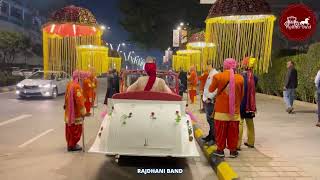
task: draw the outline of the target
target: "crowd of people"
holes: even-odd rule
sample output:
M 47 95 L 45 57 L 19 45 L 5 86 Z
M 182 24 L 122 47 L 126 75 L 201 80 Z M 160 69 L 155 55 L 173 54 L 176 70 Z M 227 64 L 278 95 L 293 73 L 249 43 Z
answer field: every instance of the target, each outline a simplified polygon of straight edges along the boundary
M 254 74 L 254 70 L 256 59 L 247 57 L 242 60 L 241 65 L 237 64 L 237 61 L 231 58 L 226 59 L 223 64 L 222 72 L 218 71 L 212 64 L 208 64 L 205 70 L 199 77 L 194 66 L 191 67 L 189 72 L 180 71 L 178 76 L 179 82 L 179 95 L 183 96 L 186 91 L 188 93 L 191 104 L 195 103 L 198 90 L 200 95 L 207 121 L 209 125 L 209 131 L 207 136 L 202 139 L 208 145 L 217 145 L 217 150 L 213 154 L 224 158 L 224 150 L 227 146 L 230 151 L 230 157 L 237 157 L 242 145 L 243 127 L 246 123 L 247 135 L 247 139 L 243 144 L 250 148 L 255 148 L 255 135 L 254 120 L 257 109 L 256 106 L 256 87 L 259 79 Z M 73 80 L 67 85 L 67 89 L 65 97 L 65 113 L 66 135 L 68 151 L 75 151 L 82 149 L 77 143 L 81 137 L 83 117 L 90 115 L 90 110 L 95 101 L 97 84 L 97 80 L 93 72 L 74 71 L 73 76 Z M 171 90 L 163 79 L 157 77 L 157 69 L 154 57 L 148 57 L 144 69 L 147 75 L 138 77 L 126 90 L 120 85 L 124 83 L 121 75 L 115 70 L 110 70 L 108 74 L 108 85 L 104 103 L 106 106 L 108 103 L 108 98 L 112 98 L 113 95 L 120 92 L 120 89 L 127 92 L 142 91 L 150 91 L 170 93 L 176 93 Z M 294 67 L 294 62 L 290 61 L 287 64 L 288 71 L 285 79 L 283 95 L 284 101 L 287 107 L 286 111 L 290 114 L 294 113 L 293 105 L 295 98 L 295 90 L 298 85 L 298 76 L 297 71 Z M 320 70 L 315 79 L 315 84 L 317 88 L 318 100 L 318 121 L 317 126 L 320 126 Z

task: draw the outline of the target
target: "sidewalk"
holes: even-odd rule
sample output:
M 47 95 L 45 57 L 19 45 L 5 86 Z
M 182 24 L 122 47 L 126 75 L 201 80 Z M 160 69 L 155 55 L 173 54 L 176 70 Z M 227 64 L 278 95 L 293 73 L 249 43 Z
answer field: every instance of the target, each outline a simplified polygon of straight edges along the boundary
M 282 180 L 307 180 L 320 179 L 320 175 L 319 171 L 320 165 L 320 145 L 319 141 L 320 135 L 320 129 L 317 129 L 314 125 L 314 121 L 310 118 L 316 114 L 300 114 L 298 110 L 301 112 L 313 112 L 312 106 L 302 106 L 301 104 L 296 108 L 298 113 L 291 116 L 284 112 L 284 106 L 280 99 L 276 99 L 262 95 L 257 95 L 258 110 L 259 111 L 255 120 L 256 132 L 256 149 L 250 149 L 243 145 L 242 145 L 239 157 L 235 159 L 225 158 L 225 160 L 239 176 L 241 180 L 246 179 L 250 180 L 253 179 L 261 180 L 265 179 L 272 180 L 277 179 Z M 208 125 L 205 118 L 205 114 L 199 112 L 199 100 L 197 103 L 193 105 L 189 104 L 189 107 L 198 118 L 200 122 L 196 122 L 200 126 L 204 133 L 208 133 Z M 313 128 L 313 134 L 303 133 L 310 130 L 306 127 L 300 126 L 300 123 L 309 123 L 310 129 Z M 318 147 L 310 147 L 315 148 L 319 153 L 315 151 L 309 154 L 309 150 L 308 143 Z M 308 122 L 300 122 L 307 118 L 307 116 L 310 116 Z M 305 145 L 301 138 L 309 142 Z M 309 156 L 308 158 L 304 157 L 306 152 Z M 246 138 L 246 132 L 244 132 L 244 138 Z M 300 132 L 296 132 L 298 127 Z
M 0 87 L 0 93 L 9 92 L 10 91 L 14 91 L 16 87 L 16 85 L 14 85 L 10 86 Z

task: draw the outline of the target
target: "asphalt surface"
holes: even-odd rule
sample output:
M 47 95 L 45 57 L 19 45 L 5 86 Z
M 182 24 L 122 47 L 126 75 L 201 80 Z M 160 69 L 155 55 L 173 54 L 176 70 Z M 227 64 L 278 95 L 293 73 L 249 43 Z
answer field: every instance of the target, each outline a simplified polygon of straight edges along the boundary
M 63 94 L 56 99 L 18 99 L 13 92 L 0 94 L 0 180 L 35 180 L 39 179 L 54 180 L 101 180 L 106 179 L 110 180 L 139 179 L 161 179 L 165 178 L 169 180 L 181 179 L 190 180 L 212 180 L 217 179 L 212 169 L 203 155 L 199 158 L 177 159 L 137 157 L 121 157 L 118 164 L 114 162 L 114 157 L 97 154 L 78 152 L 71 153 L 66 151 L 66 144 L 64 134 L 65 129 L 63 117 L 63 104 L 64 99 Z M 99 106 L 95 111 L 95 115 L 85 119 L 85 139 L 87 151 L 93 142 L 101 123 L 100 114 L 102 107 L 102 103 L 106 88 L 106 81 L 101 79 L 98 94 Z M 136 173 L 138 168 L 183 168 L 183 174 L 161 175 L 141 175 Z

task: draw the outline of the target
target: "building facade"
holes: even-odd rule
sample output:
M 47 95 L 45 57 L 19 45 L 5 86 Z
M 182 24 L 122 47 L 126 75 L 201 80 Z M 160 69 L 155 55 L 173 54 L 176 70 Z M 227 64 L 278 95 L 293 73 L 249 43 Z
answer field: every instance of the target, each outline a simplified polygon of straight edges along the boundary
M 6 31 L 17 32 L 22 33 L 30 38 L 33 45 L 42 45 L 42 40 L 41 25 L 45 22 L 45 18 L 40 16 L 36 9 L 33 9 L 15 1 L 11 0 L 0 0 L 0 31 Z M 28 64 L 42 64 L 42 58 L 35 56 L 28 60 Z M 15 63 L 21 63 L 24 61 L 24 57 L 17 57 Z

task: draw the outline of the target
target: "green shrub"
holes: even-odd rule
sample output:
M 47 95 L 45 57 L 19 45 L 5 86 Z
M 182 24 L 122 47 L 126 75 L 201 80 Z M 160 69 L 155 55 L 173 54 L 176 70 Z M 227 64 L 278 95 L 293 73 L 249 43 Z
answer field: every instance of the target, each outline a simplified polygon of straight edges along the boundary
M 0 88 L 2 86 L 6 86 L 7 78 L 4 73 L 0 71 Z
M 314 83 L 314 79 L 317 73 L 320 68 L 320 43 L 317 43 L 310 46 L 307 54 L 301 54 L 293 56 L 287 56 L 283 57 L 277 56 L 273 57 L 271 61 L 272 65 L 267 74 L 258 75 L 259 79 L 258 87 L 258 91 L 267 94 L 273 95 L 282 96 L 282 92 L 283 90 L 285 77 L 287 72 L 286 63 L 287 61 L 291 60 L 295 62 L 296 66 L 295 66 L 298 72 L 298 86 L 296 96 L 297 94 L 297 99 L 304 101 L 311 102 L 315 102 L 315 96 L 314 96 L 316 89 Z

